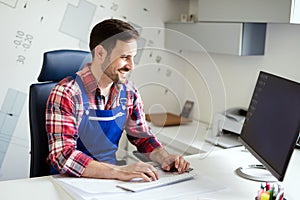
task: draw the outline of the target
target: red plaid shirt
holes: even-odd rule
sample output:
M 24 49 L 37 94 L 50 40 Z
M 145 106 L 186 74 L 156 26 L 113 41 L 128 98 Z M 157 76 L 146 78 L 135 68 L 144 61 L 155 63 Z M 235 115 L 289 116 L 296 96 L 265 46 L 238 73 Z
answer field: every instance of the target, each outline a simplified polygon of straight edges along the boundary
M 84 170 L 92 159 L 92 158 L 80 151 L 76 150 L 76 144 L 78 136 L 78 128 L 84 111 L 82 101 L 81 91 L 76 81 L 71 77 L 67 77 L 58 83 L 51 92 L 47 102 L 46 117 L 46 130 L 48 134 L 49 148 L 49 153 L 48 160 L 63 174 L 68 174 L 74 176 L 81 176 Z M 129 82 L 126 83 L 127 97 L 127 119 L 125 129 L 129 141 L 136 146 L 139 152 L 145 153 L 149 153 L 154 149 L 158 147 L 162 147 L 162 145 L 152 133 L 145 120 L 142 101 L 138 90 Z M 90 109 L 99 109 L 101 102 L 95 101 L 95 92 L 97 88 L 97 83 L 90 70 L 89 63 L 80 71 L 76 73 L 82 80 L 84 86 L 88 97 Z M 104 109 L 111 109 L 117 107 L 119 103 L 119 84 L 114 84 L 111 88 L 110 94 L 107 102 Z

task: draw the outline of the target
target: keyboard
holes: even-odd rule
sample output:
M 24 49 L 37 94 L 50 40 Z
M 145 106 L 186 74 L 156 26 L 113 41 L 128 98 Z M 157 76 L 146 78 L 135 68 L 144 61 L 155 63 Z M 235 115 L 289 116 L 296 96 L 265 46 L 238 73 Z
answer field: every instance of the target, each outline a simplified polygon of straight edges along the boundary
M 157 181 L 145 182 L 141 180 L 133 180 L 128 182 L 117 184 L 117 187 L 121 188 L 128 191 L 134 192 L 138 192 L 144 190 L 155 188 L 167 185 L 173 184 L 191 179 L 195 177 L 196 175 L 196 173 L 192 172 L 186 172 L 182 174 L 178 174 L 177 172 L 172 173 L 170 172 L 166 172 L 164 173 L 159 173 L 159 178 Z

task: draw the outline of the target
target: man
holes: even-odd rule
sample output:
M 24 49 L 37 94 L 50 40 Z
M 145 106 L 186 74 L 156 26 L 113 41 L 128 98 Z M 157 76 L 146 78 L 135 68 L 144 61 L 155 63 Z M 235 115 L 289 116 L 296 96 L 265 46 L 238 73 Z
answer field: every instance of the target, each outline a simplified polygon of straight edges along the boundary
M 46 128 L 48 135 L 50 153 L 48 158 L 51 165 L 51 172 L 65 174 L 72 176 L 128 180 L 135 178 L 141 178 L 147 181 L 157 180 L 158 176 L 155 168 L 150 164 L 139 162 L 130 165 L 120 166 L 116 165 L 116 153 L 119 140 L 124 129 L 130 142 L 136 146 L 139 152 L 144 153 L 152 161 L 159 163 L 164 170 L 177 169 L 179 173 L 185 172 L 190 165 L 182 156 L 169 154 L 162 145 L 152 133 L 145 120 L 141 98 L 136 88 L 127 80 L 126 76 L 134 67 L 133 60 L 137 50 L 137 41 L 139 34 L 130 24 L 114 19 L 109 19 L 101 22 L 94 27 L 90 35 L 90 49 L 93 57 L 92 62 L 88 64 L 74 76 L 65 78 L 54 87 L 48 99 L 46 114 Z

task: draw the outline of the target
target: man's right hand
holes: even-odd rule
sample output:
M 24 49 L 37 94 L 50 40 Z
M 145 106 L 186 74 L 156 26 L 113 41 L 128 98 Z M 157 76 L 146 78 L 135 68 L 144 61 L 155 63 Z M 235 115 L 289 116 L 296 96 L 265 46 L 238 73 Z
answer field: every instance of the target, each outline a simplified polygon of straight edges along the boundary
M 135 178 L 140 178 L 147 182 L 155 180 L 158 180 L 158 173 L 156 169 L 150 164 L 142 162 L 138 162 L 133 164 L 124 166 L 118 166 L 117 173 L 118 174 L 117 179 L 121 180 L 128 181 Z

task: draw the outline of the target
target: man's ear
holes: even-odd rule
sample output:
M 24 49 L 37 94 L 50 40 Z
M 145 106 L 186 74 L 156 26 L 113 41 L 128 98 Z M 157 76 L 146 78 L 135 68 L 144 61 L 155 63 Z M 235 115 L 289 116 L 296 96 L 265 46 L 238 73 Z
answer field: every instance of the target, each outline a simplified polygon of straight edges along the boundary
M 94 57 L 98 59 L 101 63 L 104 62 L 105 59 L 107 55 L 107 51 L 105 49 L 102 45 L 97 45 L 94 50 Z

